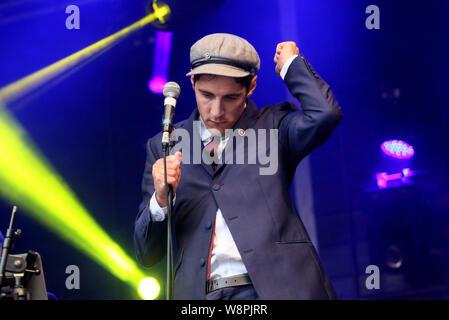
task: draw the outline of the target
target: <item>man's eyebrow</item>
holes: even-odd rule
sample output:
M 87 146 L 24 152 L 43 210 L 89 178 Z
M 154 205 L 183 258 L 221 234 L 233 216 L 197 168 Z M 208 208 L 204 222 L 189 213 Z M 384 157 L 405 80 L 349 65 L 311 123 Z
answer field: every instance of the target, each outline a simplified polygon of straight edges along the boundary
M 213 93 L 207 90 L 198 88 L 199 91 L 203 94 L 207 94 L 214 95 Z M 225 95 L 227 97 L 237 97 L 241 95 L 241 93 L 230 93 Z

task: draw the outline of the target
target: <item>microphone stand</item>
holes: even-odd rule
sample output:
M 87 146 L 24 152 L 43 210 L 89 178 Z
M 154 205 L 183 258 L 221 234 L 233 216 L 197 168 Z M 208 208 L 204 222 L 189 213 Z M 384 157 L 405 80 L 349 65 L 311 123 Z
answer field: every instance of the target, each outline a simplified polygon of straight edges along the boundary
M 12 210 L 9 227 L 6 234 L 3 244 L 2 249 L 2 253 L 0 263 L 0 287 L 2 286 L 5 279 L 5 271 L 8 257 L 9 253 L 13 248 L 14 238 L 20 236 L 21 234 L 21 230 L 19 229 L 16 231 L 13 230 L 13 226 L 17 209 L 15 205 Z
M 167 168 L 166 159 L 170 152 L 170 148 L 174 145 L 174 141 L 171 140 L 171 134 L 173 130 L 173 123 L 174 111 L 176 104 L 176 100 L 180 93 L 180 86 L 175 82 L 169 82 L 164 85 L 163 94 L 165 98 L 164 103 L 164 114 L 162 122 L 163 131 L 162 138 L 162 148 L 164 156 L 163 163 L 164 161 L 164 178 L 167 197 L 167 270 L 166 293 L 166 300 L 172 300 L 173 296 L 173 283 L 174 279 L 173 268 L 173 246 L 172 227 L 173 195 L 173 187 L 167 183 Z
M 171 142 L 162 146 L 164 154 L 164 177 L 166 189 L 167 197 L 167 257 L 166 280 L 166 300 L 172 300 L 173 296 L 173 283 L 174 279 L 173 270 L 173 262 L 172 225 L 173 194 L 173 190 L 172 186 L 167 184 L 167 176 L 166 157 L 169 155 Z M 171 134 L 172 127 L 170 131 Z

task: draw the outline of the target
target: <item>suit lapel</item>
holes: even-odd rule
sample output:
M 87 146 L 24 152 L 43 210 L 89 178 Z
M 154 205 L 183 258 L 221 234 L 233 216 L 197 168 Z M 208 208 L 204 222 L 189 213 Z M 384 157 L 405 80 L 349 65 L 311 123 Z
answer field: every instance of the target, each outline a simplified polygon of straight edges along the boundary
M 190 117 L 186 121 L 183 127 L 189 134 L 190 140 L 190 159 L 189 163 L 192 165 L 200 164 L 201 167 L 206 171 L 208 175 L 213 176 L 214 172 L 211 165 L 205 164 L 202 160 L 202 155 L 204 147 L 201 139 L 200 132 L 200 126 L 199 113 L 197 108 L 195 108 Z
M 252 128 L 259 114 L 259 110 L 253 102 L 247 99 L 247 105 L 240 118 L 234 125 L 232 129 L 239 134 L 239 129 L 244 131 L 240 131 L 244 135 L 246 129 Z M 217 166 L 216 172 L 218 171 L 227 164 L 232 164 L 234 160 L 231 158 L 227 159 L 225 150 L 223 150 L 222 157 L 222 163 Z M 244 139 L 235 139 L 231 137 L 235 141 L 232 141 L 233 152 L 232 153 L 235 158 L 237 147 L 242 143 L 244 143 Z M 230 141 L 226 144 L 229 145 Z

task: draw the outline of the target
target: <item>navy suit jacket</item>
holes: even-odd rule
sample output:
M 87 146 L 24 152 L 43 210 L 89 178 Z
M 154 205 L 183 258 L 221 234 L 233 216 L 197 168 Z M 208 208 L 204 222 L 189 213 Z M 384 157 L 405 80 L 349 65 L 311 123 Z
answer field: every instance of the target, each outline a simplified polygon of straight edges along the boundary
M 269 106 L 259 110 L 250 100 L 233 129 L 278 129 L 278 169 L 274 175 L 259 175 L 260 164 L 227 164 L 225 160 L 214 172 L 209 164 L 185 164 L 181 164 L 181 181 L 176 193 L 176 201 L 173 213 L 173 232 L 175 237 L 174 262 L 174 299 L 205 299 L 206 267 L 216 211 L 220 208 L 255 288 L 261 299 L 333 299 L 336 295 L 290 197 L 289 188 L 298 164 L 303 158 L 327 139 L 342 119 L 341 111 L 329 87 L 316 73 L 303 56 L 295 58 L 289 68 L 284 80 L 292 95 L 300 101 L 302 110 L 288 102 Z M 147 142 L 147 159 L 142 182 L 143 198 L 135 223 L 134 242 L 138 261 L 145 266 L 151 266 L 164 258 L 166 250 L 166 220 L 162 222 L 152 222 L 148 204 L 154 191 L 152 175 L 152 167 L 155 161 L 163 156 L 161 145 L 161 132 Z M 200 134 L 193 128 L 193 121 L 198 119 L 199 114 L 196 108 L 190 117 L 174 127 L 186 129 L 192 137 Z

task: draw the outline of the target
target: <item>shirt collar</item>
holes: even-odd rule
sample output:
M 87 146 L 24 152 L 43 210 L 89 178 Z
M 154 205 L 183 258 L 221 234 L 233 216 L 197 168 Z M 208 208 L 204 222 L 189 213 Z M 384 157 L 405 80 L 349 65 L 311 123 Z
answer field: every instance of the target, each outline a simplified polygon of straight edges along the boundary
M 205 125 L 201 116 L 202 115 L 199 115 L 200 123 L 200 135 L 202 142 L 207 142 L 211 139 L 212 135 L 207 129 Z

